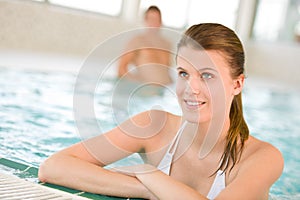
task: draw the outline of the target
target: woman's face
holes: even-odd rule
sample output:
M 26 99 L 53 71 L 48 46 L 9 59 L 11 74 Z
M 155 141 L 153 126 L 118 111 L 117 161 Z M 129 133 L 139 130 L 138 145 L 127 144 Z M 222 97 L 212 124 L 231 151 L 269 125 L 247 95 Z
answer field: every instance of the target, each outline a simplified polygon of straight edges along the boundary
M 200 123 L 209 122 L 214 119 L 221 120 L 229 119 L 229 113 L 232 100 L 234 96 L 240 92 L 243 85 L 243 77 L 236 80 L 232 80 L 230 72 L 230 67 L 222 54 L 214 50 L 197 50 L 186 47 L 181 47 L 178 52 L 177 59 L 177 66 L 178 78 L 176 87 L 176 91 L 179 103 L 182 109 L 183 118 L 188 121 L 194 123 Z

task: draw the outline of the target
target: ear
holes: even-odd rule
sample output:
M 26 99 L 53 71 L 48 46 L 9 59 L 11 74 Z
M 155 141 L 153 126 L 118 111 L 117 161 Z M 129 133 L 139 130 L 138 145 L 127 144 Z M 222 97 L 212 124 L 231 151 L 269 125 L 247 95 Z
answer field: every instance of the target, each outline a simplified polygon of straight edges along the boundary
M 244 74 L 240 74 L 242 75 L 238 75 L 240 76 L 234 80 L 234 84 L 233 95 L 238 95 L 242 90 L 244 86 L 244 82 L 245 76 Z

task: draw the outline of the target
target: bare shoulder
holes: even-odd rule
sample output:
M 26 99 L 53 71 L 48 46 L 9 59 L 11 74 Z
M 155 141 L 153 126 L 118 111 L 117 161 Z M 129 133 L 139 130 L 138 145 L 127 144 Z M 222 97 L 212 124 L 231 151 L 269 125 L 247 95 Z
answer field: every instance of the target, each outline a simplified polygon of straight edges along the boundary
M 246 142 L 244 151 L 241 160 L 240 172 L 251 172 L 258 174 L 268 172 L 269 176 L 269 181 L 273 183 L 274 182 L 279 178 L 282 172 L 284 164 L 284 160 L 282 155 L 281 153 L 276 147 L 269 143 L 260 140 L 252 136 L 250 136 L 247 142 Z
M 250 135 L 249 140 L 246 145 L 246 149 L 248 149 L 250 156 L 257 157 L 257 156 L 265 159 L 265 160 L 272 159 L 275 161 L 283 161 L 283 157 L 281 153 L 276 147 L 271 144 L 267 142 L 262 141 Z M 278 164 L 281 164 L 281 162 L 278 162 Z
M 228 176 L 226 189 L 221 192 L 217 199 L 244 199 L 245 195 L 249 199 L 268 199 L 269 190 L 274 183 L 275 183 L 282 173 L 284 163 L 282 154 L 278 149 L 269 143 L 260 140 L 254 137 L 250 136 L 248 140 L 245 143 L 245 147 L 242 154 L 241 158 L 237 165 L 233 168 L 232 172 Z
M 163 42 L 167 47 L 171 49 L 172 47 L 172 42 L 166 38 L 164 36 L 163 38 Z
M 129 47 L 134 47 L 136 48 L 142 46 L 146 43 L 147 39 L 143 34 L 138 34 L 140 35 L 137 35 L 131 38 L 128 43 Z
M 141 35 L 137 35 L 130 40 L 128 44 L 128 47 L 131 48 L 142 48 L 146 47 L 161 48 L 168 50 L 172 49 L 172 43 L 166 37 L 162 36 L 154 37 L 150 39 L 149 40 L 149 36 L 144 34 L 139 34 Z
M 140 113 L 134 116 L 123 123 L 119 126 L 120 129 L 133 134 L 137 136 L 145 138 L 149 138 L 154 136 L 163 131 L 170 126 L 172 126 L 171 124 L 175 123 L 178 118 L 178 116 L 176 116 L 168 112 L 167 112 L 160 110 L 149 110 Z
M 141 35 L 135 35 L 135 36 L 131 38 L 128 40 L 126 45 L 125 48 L 126 51 L 132 51 L 137 49 L 135 48 L 139 48 L 143 42 L 144 39 L 143 38 Z

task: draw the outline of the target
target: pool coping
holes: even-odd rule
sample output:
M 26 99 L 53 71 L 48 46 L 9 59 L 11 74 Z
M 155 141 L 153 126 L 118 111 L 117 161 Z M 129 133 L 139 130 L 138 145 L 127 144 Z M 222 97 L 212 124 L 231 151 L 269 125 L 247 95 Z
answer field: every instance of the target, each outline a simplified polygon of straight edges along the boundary
M 12 174 L 20 178 L 26 180 L 28 177 L 33 178 L 37 178 L 38 174 L 38 168 L 21 163 L 4 158 L 0 158 L 0 165 L 16 170 L 16 173 Z M 122 199 L 126 200 L 128 198 L 114 197 L 97 194 L 90 193 L 65 187 L 53 184 L 48 183 L 44 183 L 39 181 L 35 184 L 37 184 L 54 189 L 69 193 L 74 195 L 96 200 L 122 200 Z M 134 199 L 139 200 L 136 198 L 131 198 L 129 199 Z

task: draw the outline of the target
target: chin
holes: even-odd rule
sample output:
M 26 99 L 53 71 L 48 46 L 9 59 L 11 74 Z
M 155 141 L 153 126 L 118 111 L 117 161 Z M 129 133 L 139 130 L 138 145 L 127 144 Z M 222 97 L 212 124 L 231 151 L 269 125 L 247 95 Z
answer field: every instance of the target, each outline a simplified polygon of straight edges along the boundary
M 190 123 L 198 124 L 207 122 L 209 121 L 208 117 L 202 116 L 198 113 L 193 113 L 195 114 L 189 113 L 184 113 L 183 115 L 183 119 L 189 122 Z

